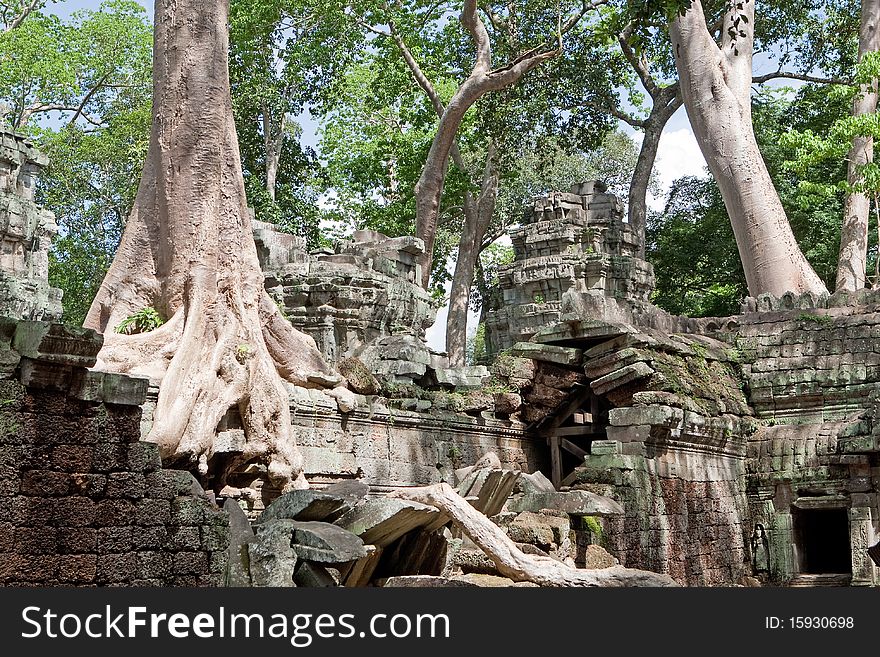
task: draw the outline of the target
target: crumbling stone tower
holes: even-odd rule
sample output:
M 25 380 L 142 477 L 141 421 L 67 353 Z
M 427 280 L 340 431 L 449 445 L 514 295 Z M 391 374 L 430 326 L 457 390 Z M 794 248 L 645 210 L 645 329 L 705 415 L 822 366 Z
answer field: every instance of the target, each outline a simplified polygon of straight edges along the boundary
M 570 193 L 556 192 L 536 200 L 526 214 L 526 223 L 510 232 L 516 260 L 499 271 L 500 295 L 487 318 L 487 349 L 491 355 L 508 349 L 519 342 L 527 341 L 541 329 L 559 322 L 563 315 L 574 310 L 573 304 L 581 305 L 590 299 L 598 306 L 596 316 L 630 320 L 630 312 L 649 307 L 649 296 L 654 288 L 653 266 L 639 257 L 641 240 L 624 219 L 624 207 L 619 198 L 607 193 L 604 183 L 593 181 L 574 185 Z M 625 301 L 624 308 L 616 309 L 616 300 Z
M 48 253 L 51 241 L 58 231 L 53 214 L 39 206 L 34 199 L 36 180 L 40 170 L 48 164 L 48 159 L 21 135 L 0 131 L 0 315 L 16 319 L 56 321 L 62 316 L 61 300 L 63 292 L 50 286 L 48 280 Z

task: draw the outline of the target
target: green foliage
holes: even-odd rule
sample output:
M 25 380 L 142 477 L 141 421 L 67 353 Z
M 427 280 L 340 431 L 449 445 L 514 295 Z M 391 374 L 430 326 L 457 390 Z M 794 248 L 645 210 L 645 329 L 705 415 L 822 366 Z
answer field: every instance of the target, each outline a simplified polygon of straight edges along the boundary
M 0 35 L 0 103 L 7 106 L 6 122 L 32 137 L 50 159 L 50 166 L 40 179 L 37 199 L 55 214 L 61 231 L 50 253 L 50 283 L 66 291 L 63 300 L 66 323 L 81 324 L 113 256 L 135 196 L 148 142 L 150 122 L 152 29 L 140 4 L 126 0 L 109 0 L 96 11 L 79 11 L 65 23 L 55 16 L 32 13 L 19 28 Z
M 466 351 L 467 357 L 467 363 L 470 365 L 484 365 L 488 363 L 488 356 L 486 348 L 486 343 L 485 339 L 486 327 L 484 322 L 480 322 L 473 336 L 468 338 Z
M 324 175 L 316 151 L 302 143 L 302 130 L 296 119 L 309 109 L 320 104 L 358 47 L 359 37 L 347 28 L 342 5 L 326 0 L 232 0 L 230 8 L 230 76 L 235 117 L 248 199 L 258 220 L 276 224 L 284 231 L 306 237 L 312 247 L 320 243 L 319 226 L 322 214 L 318 202 L 324 183 Z M 271 192 L 268 178 L 267 163 L 278 152 L 277 179 Z
M 828 315 L 808 313 L 800 313 L 796 319 L 798 321 L 816 324 L 820 326 L 827 326 L 834 323 L 834 318 Z
M 587 529 L 596 538 L 597 544 L 601 545 L 603 541 L 603 529 L 600 520 L 594 516 L 582 516 L 581 518 L 583 527 Z
M 165 321 L 153 307 L 145 307 L 122 320 L 119 325 L 114 328 L 115 333 L 131 335 L 153 331 L 163 325 Z

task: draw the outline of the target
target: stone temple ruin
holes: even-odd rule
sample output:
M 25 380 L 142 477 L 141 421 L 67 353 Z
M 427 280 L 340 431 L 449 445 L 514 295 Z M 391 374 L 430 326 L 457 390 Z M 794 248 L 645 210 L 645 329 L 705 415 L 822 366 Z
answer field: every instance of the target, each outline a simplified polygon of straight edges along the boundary
M 360 231 L 335 249 L 309 252 L 300 240 L 255 221 L 255 236 L 269 291 L 292 323 L 312 336 L 352 393 L 338 399 L 320 389 L 290 387 L 292 423 L 312 489 L 283 494 L 271 485 L 264 465 L 241 460 L 242 420 L 229 413 L 218 428 L 221 447 L 205 473 L 163 469 L 155 446 L 138 441 L 151 420 L 155 392 L 144 379 L 92 371 L 101 336 L 57 324 L 59 292 L 50 290 L 42 265 L 54 223 L 32 203 L 31 182 L 10 185 L 10 172 L 44 163 L 22 140 L 4 135 L 1 165 L 19 155 L 2 179 L 3 281 L 15 280 L 18 297 L 4 291 L 0 343 L 0 583 L 8 585 L 455 586 L 513 585 L 515 576 L 481 551 L 438 509 L 386 493 L 447 481 L 522 551 L 588 570 L 623 566 L 666 574 L 681 585 L 877 586 L 880 521 L 880 293 L 748 299 L 740 316 L 696 320 L 672 316 L 650 305 L 653 275 L 615 197 L 593 182 L 534 201 L 524 224 L 511 232 L 517 259 L 500 273 L 501 286 L 487 320 L 488 343 L 495 358 L 490 368 L 450 369 L 444 356 L 425 345 L 424 332 L 434 318 L 430 300 L 417 284 L 420 241 Z
M 36 150 L 31 143 L 19 136 L 8 132 L 0 132 L 0 316 L 20 319 L 58 321 L 62 314 L 61 303 L 62 291 L 48 286 L 48 255 L 51 239 L 57 234 L 57 226 L 51 213 L 39 207 L 34 200 L 37 174 L 48 163 L 47 158 Z

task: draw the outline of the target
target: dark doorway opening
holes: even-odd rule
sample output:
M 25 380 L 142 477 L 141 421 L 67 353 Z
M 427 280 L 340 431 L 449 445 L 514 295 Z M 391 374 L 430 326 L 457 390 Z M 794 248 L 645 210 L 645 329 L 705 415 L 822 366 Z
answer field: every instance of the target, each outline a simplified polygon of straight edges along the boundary
M 845 508 L 836 509 L 808 510 L 794 509 L 794 529 L 799 558 L 799 572 L 803 574 L 848 574 L 852 572 L 852 562 L 848 513 Z

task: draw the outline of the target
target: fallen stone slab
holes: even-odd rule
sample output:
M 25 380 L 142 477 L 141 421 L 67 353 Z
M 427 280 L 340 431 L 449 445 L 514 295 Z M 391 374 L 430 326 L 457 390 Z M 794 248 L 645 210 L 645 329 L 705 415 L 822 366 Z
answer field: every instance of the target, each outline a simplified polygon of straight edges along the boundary
M 479 585 L 460 579 L 456 579 L 438 576 L 415 575 L 417 576 L 396 576 L 377 581 L 377 585 L 387 588 L 435 588 L 448 587 L 473 588 Z
M 245 514 L 237 500 L 228 499 L 224 502 L 223 509 L 229 516 L 229 543 L 227 563 L 225 577 L 225 587 L 251 587 L 251 579 L 247 545 L 256 541 L 255 535 Z
M 350 532 L 332 524 L 321 522 L 299 522 L 293 521 L 290 525 L 293 531 L 292 538 L 292 549 L 300 560 L 334 564 L 350 562 L 366 556 L 367 552 L 361 539 Z
M 359 500 L 365 498 L 368 494 L 370 489 L 369 485 L 359 480 L 353 479 L 344 479 L 333 483 L 324 488 L 321 492 L 332 495 Z
M 257 534 L 255 542 L 247 544 L 247 549 L 251 582 L 254 587 L 294 587 L 294 573 L 297 569 L 298 559 L 291 546 L 291 539 L 293 532 L 291 525 L 293 521 L 281 519 L 265 523 L 257 528 Z
M 439 518 L 440 513 L 435 507 L 395 498 L 379 498 L 366 501 L 352 509 L 334 523 L 360 537 L 364 543 L 384 547 L 390 544 L 412 530 L 429 525 Z
M 624 508 L 616 501 L 589 491 L 576 490 L 563 492 L 534 492 L 525 494 L 508 502 L 507 509 L 513 512 L 537 512 L 543 509 L 550 509 L 567 513 L 571 515 L 608 516 L 615 516 L 624 514 Z
M 348 511 L 359 499 L 352 496 L 336 494 L 332 492 L 307 490 L 296 490 L 283 494 L 275 500 L 265 509 L 256 522 L 260 524 L 279 519 L 285 519 L 301 521 L 333 521 Z
M 534 360 L 554 363 L 564 365 L 577 365 L 581 363 L 583 355 L 583 351 L 578 349 L 553 345 L 527 342 L 519 342 L 514 345 L 511 351 L 514 357 L 527 358 Z
M 435 374 L 438 384 L 450 386 L 458 388 L 479 388 L 490 375 L 488 369 L 484 366 L 468 367 L 439 369 L 435 370 Z
M 354 562 L 347 566 L 341 566 L 341 583 L 346 587 L 366 587 L 370 582 L 382 557 L 384 550 L 373 545 L 365 545 L 366 556 Z
M 533 473 L 521 473 L 513 492 L 526 493 L 532 493 L 555 492 L 556 490 L 551 481 L 540 471 Z
M 585 558 L 585 563 L 584 567 L 587 569 L 604 569 L 619 565 L 619 560 L 600 546 L 592 544 L 586 547 Z
M 477 501 L 472 505 L 489 517 L 496 515 L 503 509 L 515 486 L 520 475 L 519 471 L 497 469 L 490 471 L 488 476 L 482 484 L 477 495 Z
M 301 562 L 293 577 L 296 586 L 301 587 L 315 588 L 328 587 L 339 587 L 338 572 L 315 563 L 307 562 Z

